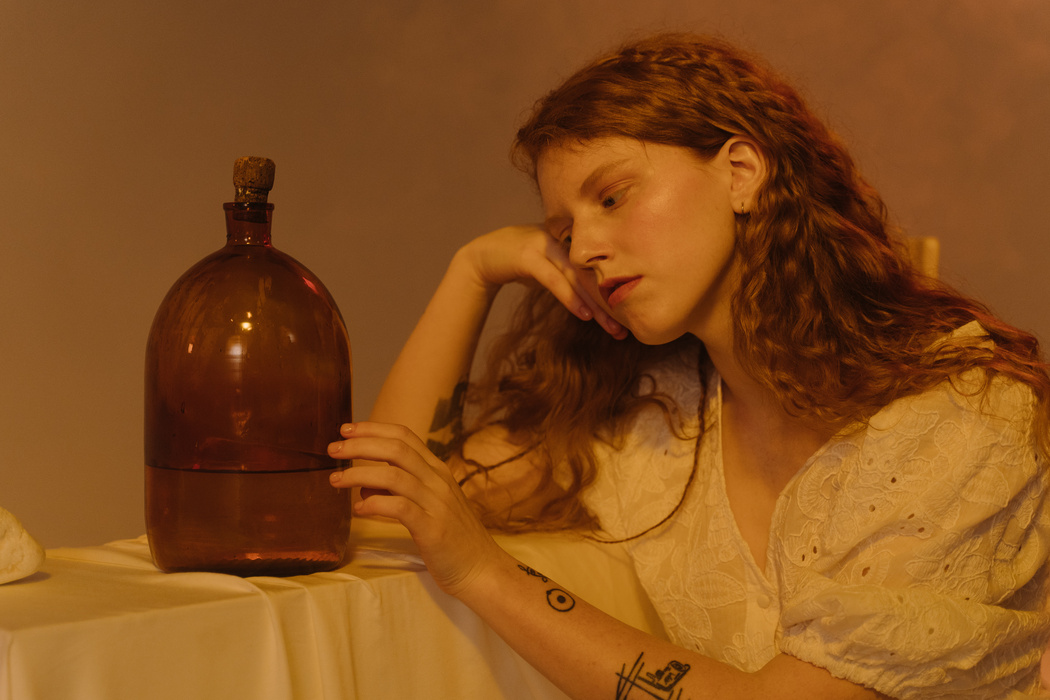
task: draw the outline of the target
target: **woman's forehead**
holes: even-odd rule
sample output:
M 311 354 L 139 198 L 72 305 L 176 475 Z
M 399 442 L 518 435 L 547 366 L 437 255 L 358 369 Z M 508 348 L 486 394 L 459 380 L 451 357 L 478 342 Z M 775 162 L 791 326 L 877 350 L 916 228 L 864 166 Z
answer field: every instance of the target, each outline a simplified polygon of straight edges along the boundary
M 576 141 L 546 148 L 538 156 L 536 168 L 536 180 L 545 207 L 555 203 L 558 196 L 569 196 L 584 192 L 606 173 L 629 163 L 647 160 L 645 144 L 637 140 L 617 137 L 609 137 L 584 141 Z
M 629 161 L 635 159 L 647 160 L 647 144 L 640 140 L 621 137 L 603 137 L 584 141 L 573 141 L 551 146 L 541 151 L 536 165 L 537 181 L 542 185 L 543 181 L 561 177 L 586 178 L 596 169 L 606 167 L 609 163 Z

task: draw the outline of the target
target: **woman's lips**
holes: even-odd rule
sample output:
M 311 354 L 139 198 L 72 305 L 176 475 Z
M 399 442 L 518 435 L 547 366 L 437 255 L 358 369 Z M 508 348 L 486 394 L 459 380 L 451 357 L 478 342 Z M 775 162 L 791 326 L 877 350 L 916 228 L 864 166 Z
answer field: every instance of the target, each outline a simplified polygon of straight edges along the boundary
M 603 296 L 607 304 L 610 308 L 614 308 L 622 302 L 631 292 L 641 279 L 640 275 L 633 277 L 627 277 L 613 278 L 603 281 L 600 287 Z

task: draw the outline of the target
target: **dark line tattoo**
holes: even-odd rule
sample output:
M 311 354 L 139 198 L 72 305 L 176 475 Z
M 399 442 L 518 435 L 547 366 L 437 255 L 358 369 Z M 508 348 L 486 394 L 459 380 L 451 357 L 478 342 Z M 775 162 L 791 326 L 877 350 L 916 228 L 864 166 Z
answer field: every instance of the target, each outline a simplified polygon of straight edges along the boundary
M 439 400 L 430 428 L 431 432 L 443 429 L 461 421 L 465 403 L 465 399 L 468 381 L 463 378 L 454 388 L 451 398 Z
M 615 699 L 620 700 L 627 700 L 632 697 L 652 697 L 661 700 L 681 700 L 683 689 L 674 690 L 676 686 L 689 670 L 690 666 L 674 660 L 670 661 L 664 668 L 652 673 L 646 673 L 642 676 L 645 666 L 642 660 L 644 656 L 644 651 L 637 658 L 629 671 L 623 666 L 617 675 L 619 679 Z M 645 695 L 632 694 L 636 690 Z
M 534 569 L 525 565 L 519 564 L 518 567 L 520 569 L 531 576 L 537 577 L 541 579 L 544 583 L 548 583 L 549 581 L 548 577 L 540 573 Z
M 468 382 L 466 377 L 456 385 L 450 398 L 439 400 L 429 431 L 432 433 L 444 430 L 448 430 L 448 438 L 444 441 L 429 438 L 426 443 L 427 447 L 435 456 L 444 461 L 452 455 L 461 443 L 463 438 L 463 413 Z
M 452 441 L 443 442 L 429 438 L 426 442 L 426 446 L 440 461 L 447 461 L 455 451 L 455 447 Z

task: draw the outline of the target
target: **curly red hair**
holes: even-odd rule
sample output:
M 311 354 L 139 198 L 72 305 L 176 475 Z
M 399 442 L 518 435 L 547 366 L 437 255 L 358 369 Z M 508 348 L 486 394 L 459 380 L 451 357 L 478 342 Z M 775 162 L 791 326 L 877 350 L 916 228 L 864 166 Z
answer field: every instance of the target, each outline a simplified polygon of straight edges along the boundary
M 1048 451 L 1050 383 L 1036 338 L 997 319 L 985 306 L 921 274 L 909 262 L 901 242 L 889 228 L 883 200 L 862 178 L 845 147 L 784 80 L 759 61 L 722 42 L 696 36 L 664 34 L 634 42 L 586 66 L 540 100 L 518 133 L 512 154 L 517 165 L 532 176 L 543 150 L 613 135 L 686 148 L 709 161 L 732 135 L 747 136 L 757 144 L 767 160 L 767 176 L 748 213 L 738 217 L 736 244 L 742 280 L 733 297 L 734 335 L 738 356 L 750 375 L 770 389 L 792 414 L 828 424 L 862 421 L 896 398 L 918 393 L 975 367 L 1028 384 L 1038 401 L 1041 448 Z M 591 480 L 596 465 L 589 444 L 596 438 L 610 439 L 641 406 L 655 401 L 672 416 L 672 401 L 638 391 L 647 361 L 672 349 L 648 349 L 635 341 L 613 342 L 594 324 L 579 323 L 541 290 L 534 290 L 525 300 L 508 334 L 494 346 L 492 373 L 477 392 L 485 420 L 500 420 L 525 442 L 542 436 L 548 465 L 567 464 L 572 478 L 559 488 L 549 475 L 544 486 L 552 495 L 543 520 L 558 524 L 593 524 L 576 497 Z M 949 341 L 930 353 L 930 344 L 975 319 L 995 345 L 969 340 Z M 787 298 L 797 312 L 783 313 Z

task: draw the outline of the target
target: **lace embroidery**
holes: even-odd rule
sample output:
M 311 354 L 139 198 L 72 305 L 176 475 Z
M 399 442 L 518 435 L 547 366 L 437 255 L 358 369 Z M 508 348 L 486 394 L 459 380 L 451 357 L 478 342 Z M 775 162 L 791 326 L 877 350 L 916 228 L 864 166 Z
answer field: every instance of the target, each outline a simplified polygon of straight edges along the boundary
M 866 428 L 836 437 L 817 452 L 781 495 L 774 513 L 767 580 L 754 563 L 732 517 L 721 476 L 718 376 L 713 376 L 707 396 L 709 425 L 701 441 L 694 484 L 673 520 L 628 545 L 639 576 L 674 642 L 747 671 L 758 670 L 781 650 L 894 697 L 987 697 L 1038 687 L 1038 660 L 1050 631 L 1050 617 L 1044 607 L 1050 539 L 1050 502 L 1046 464 L 1037 454 L 1032 428 L 1035 404 L 1026 386 L 996 378 L 981 397 L 966 397 L 947 385 L 898 401 L 879 412 Z M 611 537 L 624 537 L 658 522 L 678 500 L 694 456 L 691 441 L 678 440 L 656 413 L 639 416 L 622 450 L 600 449 L 602 472 L 585 498 Z M 684 406 L 694 405 L 700 393 L 697 378 L 666 372 L 657 381 Z

